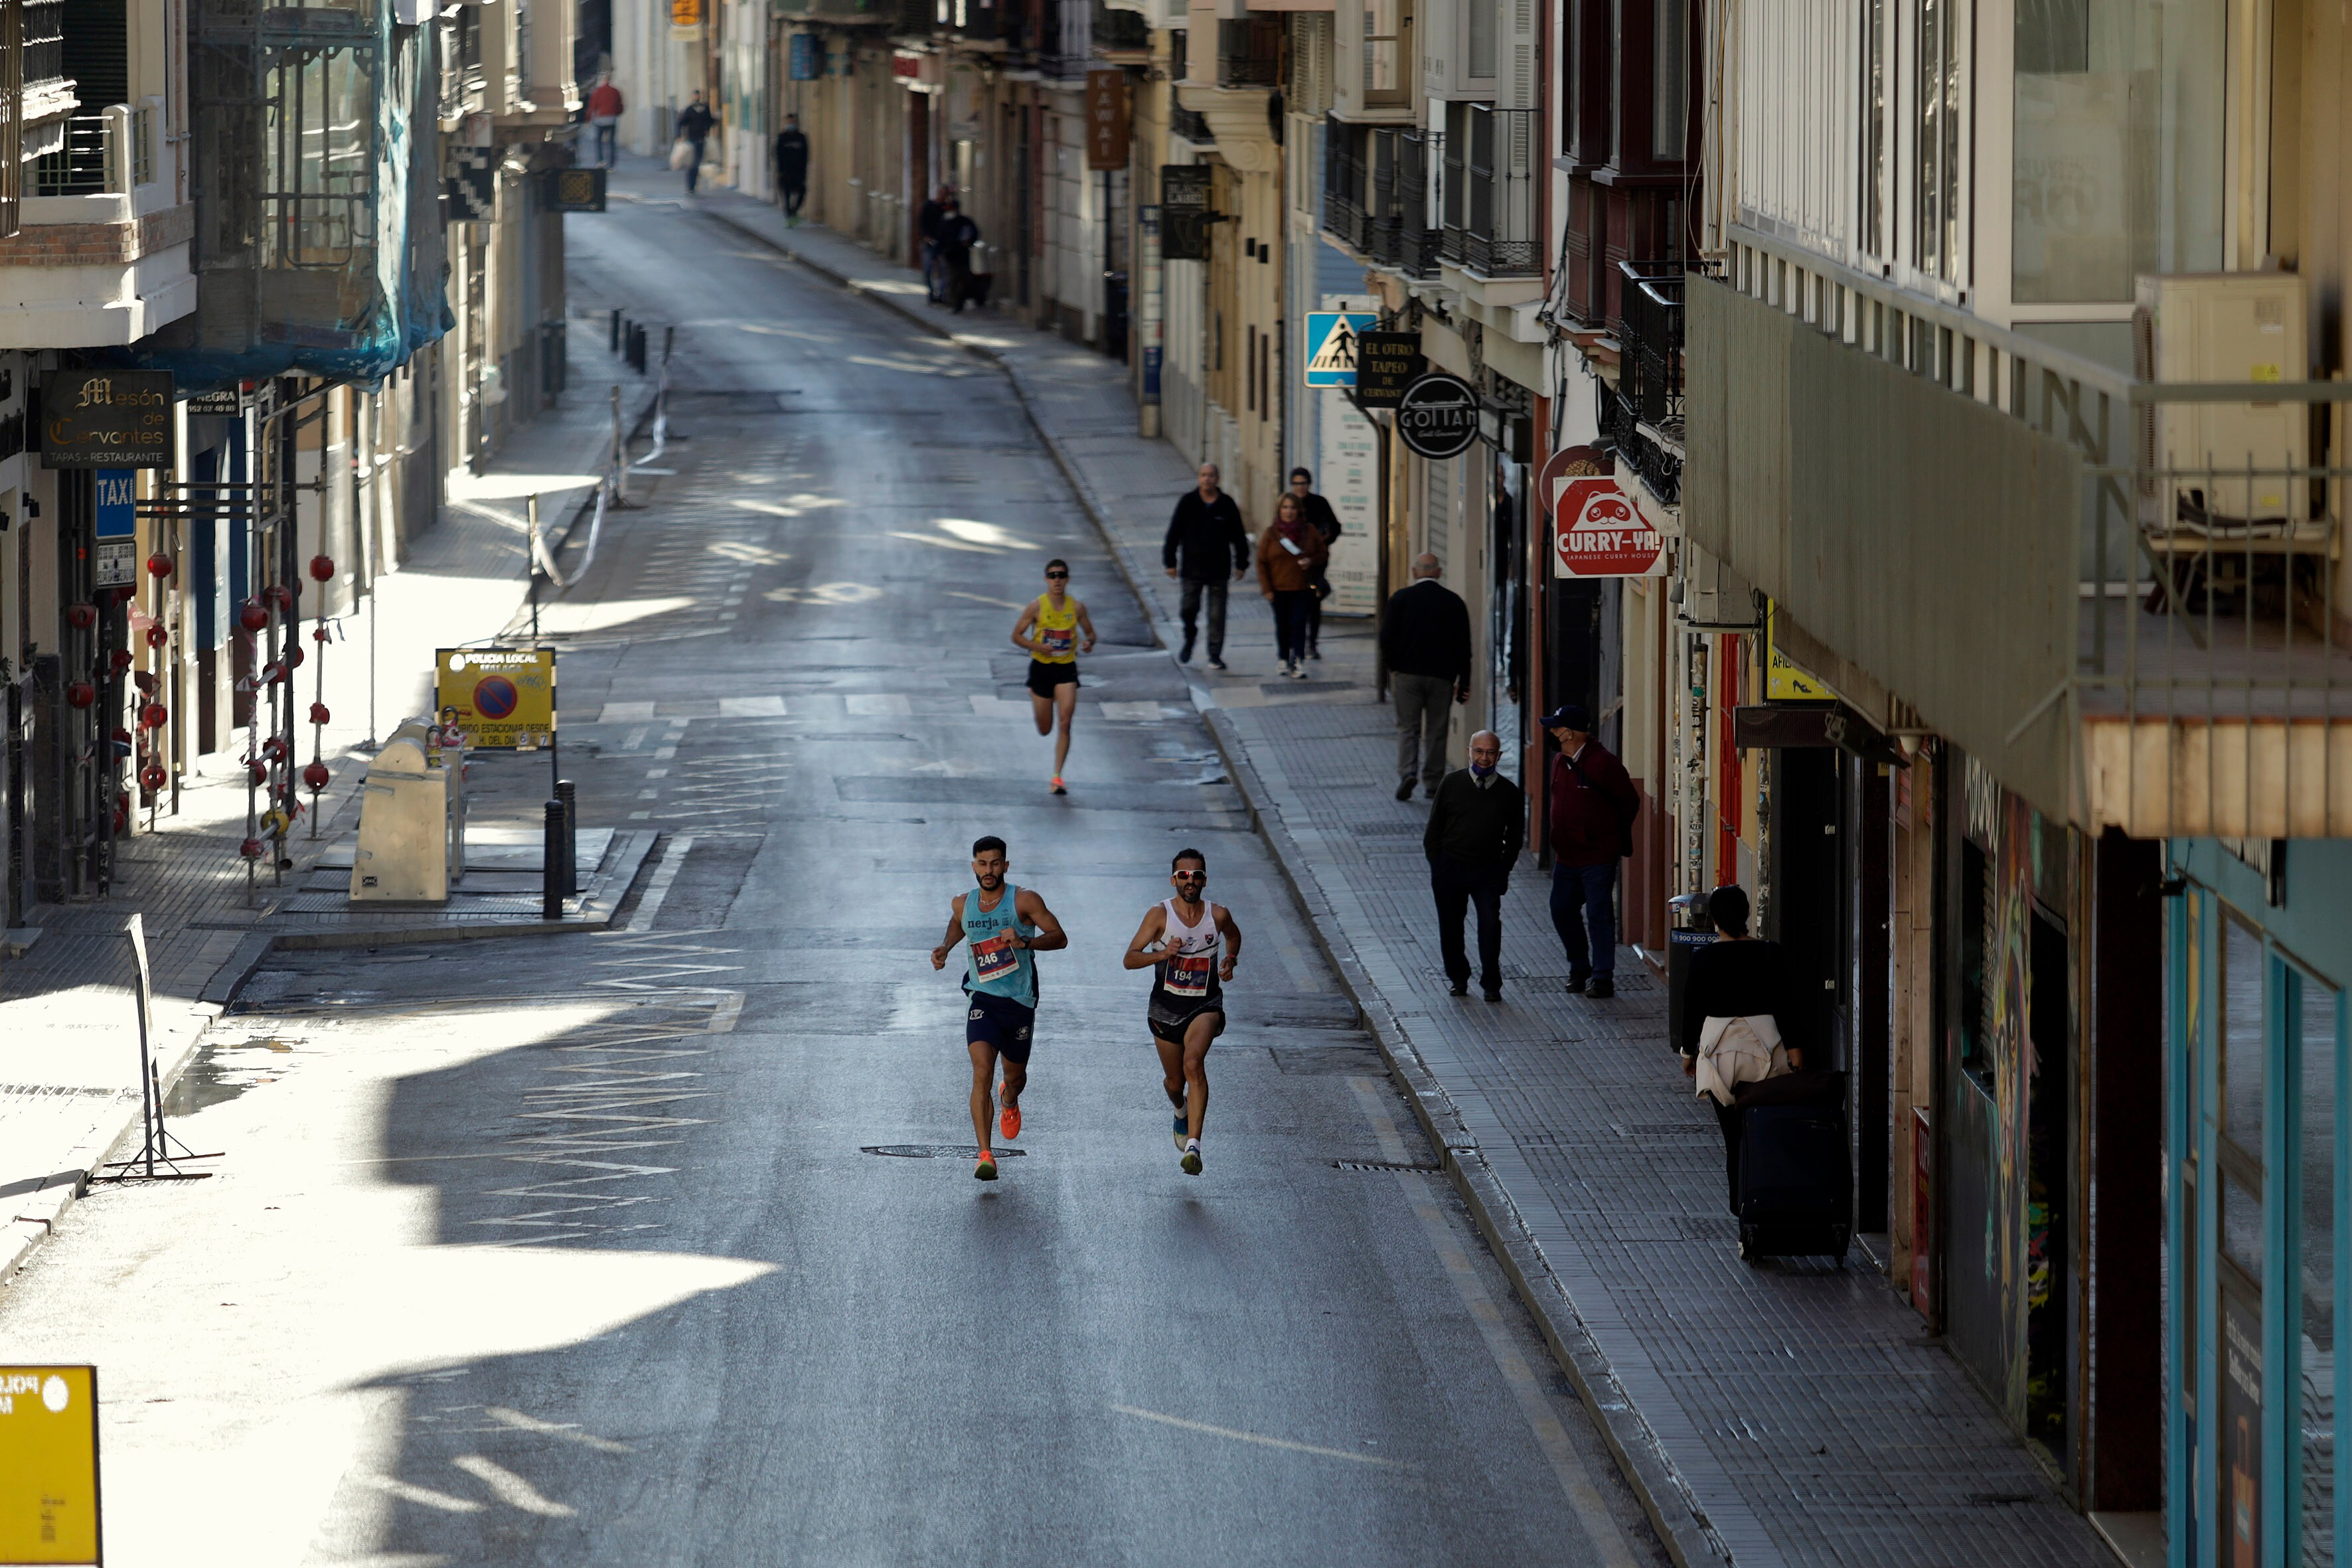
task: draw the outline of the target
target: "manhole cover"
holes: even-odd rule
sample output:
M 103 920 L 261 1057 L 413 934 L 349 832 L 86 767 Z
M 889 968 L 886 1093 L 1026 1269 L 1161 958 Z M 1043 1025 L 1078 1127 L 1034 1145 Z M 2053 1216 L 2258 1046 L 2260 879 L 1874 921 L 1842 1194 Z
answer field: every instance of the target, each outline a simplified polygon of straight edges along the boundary
M 975 1145 L 948 1144 L 898 1144 L 888 1145 L 862 1146 L 862 1152 L 877 1155 L 905 1158 L 934 1158 L 977 1159 L 978 1151 Z M 1011 1148 L 994 1150 L 997 1159 L 1024 1156 L 1025 1151 Z
M 1442 1167 L 1432 1164 L 1358 1160 L 1338 1160 L 1331 1163 L 1335 1169 L 1354 1172 L 1388 1172 L 1430 1173 L 1442 1173 Z

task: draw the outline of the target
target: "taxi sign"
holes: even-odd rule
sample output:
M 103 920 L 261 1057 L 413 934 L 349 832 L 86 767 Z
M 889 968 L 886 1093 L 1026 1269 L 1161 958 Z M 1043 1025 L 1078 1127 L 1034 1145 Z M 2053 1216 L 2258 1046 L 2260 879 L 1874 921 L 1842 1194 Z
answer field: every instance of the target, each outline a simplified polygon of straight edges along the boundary
M 1667 568 L 1664 539 L 1608 474 L 1570 478 L 1560 489 L 1555 515 L 1555 576 L 1575 578 L 1662 575 Z
M 555 729 L 556 653 L 548 649 L 463 648 L 436 652 L 436 709 L 445 722 L 452 722 L 466 734 L 466 744 L 478 749 L 534 749 L 547 745 Z
M 0 1366 L 0 1564 L 101 1564 L 100 1510 L 96 1368 L 89 1365 Z

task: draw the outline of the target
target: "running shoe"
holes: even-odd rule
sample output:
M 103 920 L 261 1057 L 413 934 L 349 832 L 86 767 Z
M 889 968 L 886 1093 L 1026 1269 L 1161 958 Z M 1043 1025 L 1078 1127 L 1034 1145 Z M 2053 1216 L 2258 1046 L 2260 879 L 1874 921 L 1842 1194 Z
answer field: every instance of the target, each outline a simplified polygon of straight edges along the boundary
M 973 1173 L 976 1180 L 992 1182 L 998 1179 L 998 1168 L 992 1151 L 981 1150 Z
M 1001 1108 L 999 1121 L 1002 1134 L 1009 1141 L 1017 1140 L 1022 1127 L 1022 1113 L 1016 1105 L 1005 1102 Z
M 1186 1174 L 1199 1175 L 1202 1168 L 1202 1161 L 1198 1140 L 1192 1140 L 1187 1142 L 1180 1165 Z
M 1058 795 L 1066 795 L 1067 792 L 1061 775 L 1055 775 L 1050 782 L 1050 793 Z

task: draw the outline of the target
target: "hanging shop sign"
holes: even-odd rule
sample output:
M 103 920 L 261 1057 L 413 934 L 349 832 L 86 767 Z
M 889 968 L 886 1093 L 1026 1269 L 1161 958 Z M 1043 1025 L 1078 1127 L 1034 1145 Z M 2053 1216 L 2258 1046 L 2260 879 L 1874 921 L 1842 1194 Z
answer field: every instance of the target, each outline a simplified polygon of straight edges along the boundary
M 1087 132 L 1087 167 L 1094 171 L 1114 171 L 1128 168 L 1130 155 L 1130 110 L 1128 73 L 1121 68 L 1090 69 L 1087 75 L 1085 106 Z
M 1404 387 L 1396 406 L 1396 428 L 1408 448 L 1427 460 L 1444 460 L 1459 455 L 1477 438 L 1479 428 L 1479 398 L 1468 382 L 1445 372 L 1427 372 Z
M 101 1564 L 96 1367 L 89 1365 L 0 1366 L 0 1564 Z
M 669 0 L 670 20 L 674 37 L 681 33 L 698 34 L 703 24 L 703 0 Z
M 446 149 L 445 192 L 448 204 L 448 219 L 452 222 L 491 222 L 497 218 L 497 151 L 491 147 L 451 146 Z
M 1664 537 L 1643 518 L 1610 475 L 1588 475 L 1570 479 L 1562 487 L 1554 510 L 1555 576 L 1568 578 L 1588 578 L 1664 575 L 1667 565 Z
M 129 587 L 137 582 L 135 497 L 135 469 L 100 469 L 94 471 L 94 587 Z
M 42 467 L 51 469 L 171 468 L 177 458 L 174 380 L 171 372 L 105 370 L 47 372 L 41 386 Z
M 792 81 L 817 80 L 823 75 L 823 57 L 816 35 L 805 32 L 792 34 L 789 40 L 788 76 Z
M 1827 684 L 1791 660 L 1778 644 L 1775 622 L 1776 609 L 1768 599 L 1765 617 L 1766 672 L 1766 699 L 1770 701 L 1838 701 L 1839 694 Z
M 1348 311 L 1343 308 L 1338 310 L 1307 312 L 1305 351 L 1303 355 L 1305 384 L 1309 388 L 1354 387 L 1358 379 L 1358 341 L 1361 333 L 1377 326 L 1377 314 Z
M 607 210 L 607 169 L 591 166 L 555 169 L 546 174 L 543 200 L 546 210 L 561 213 L 602 213 Z
M 1356 402 L 1364 408 L 1392 409 L 1399 405 L 1407 386 L 1426 372 L 1426 361 L 1421 351 L 1418 331 L 1381 331 L 1361 330 L 1356 337 Z
M 441 649 L 436 655 L 436 708 L 444 723 L 454 723 L 467 734 L 467 743 L 474 748 L 530 750 L 547 745 L 556 728 L 556 655 L 551 649 Z
M 1211 258 L 1212 212 L 1212 174 L 1207 165 L 1163 165 L 1160 171 L 1161 193 L 1161 247 L 1163 259 L 1205 261 Z

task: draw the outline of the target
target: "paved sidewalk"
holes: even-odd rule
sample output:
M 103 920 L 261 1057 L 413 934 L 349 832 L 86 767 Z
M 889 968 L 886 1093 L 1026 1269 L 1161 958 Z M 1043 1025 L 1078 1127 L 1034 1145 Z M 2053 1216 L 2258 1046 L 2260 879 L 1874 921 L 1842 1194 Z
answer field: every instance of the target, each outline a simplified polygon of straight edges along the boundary
M 1663 988 L 1627 951 L 1620 958 L 1618 999 L 1601 1005 L 1564 994 L 1565 966 L 1545 910 L 1546 878 L 1523 866 L 1506 904 L 1506 1004 L 1450 997 L 1436 949 L 1419 836 L 1426 807 L 1392 800 L 1393 728 L 1371 690 L 1369 627 L 1328 621 L 1315 680 L 1291 683 L 1275 676 L 1270 624 L 1244 584 L 1234 600 L 1229 677 L 1186 672 L 1234 775 L 1334 961 L 1563 1363 L 1576 1379 L 1678 1560 L 1692 1563 L 1864 1565 L 2110 1564 L 2116 1560 L 2087 1522 L 2069 1510 L 1958 1363 L 1856 1248 L 1843 1268 L 1814 1259 L 1743 1265 L 1723 1203 L 1720 1142 L 1665 1047 Z M 824 229 L 786 226 L 772 207 L 721 191 L 701 198 L 704 209 L 1003 364 L 1050 447 L 1111 538 L 1165 642 L 1174 643 L 1174 587 L 1158 569 L 1158 542 L 1191 467 L 1165 442 L 1139 440 L 1123 365 L 997 317 L 951 317 L 927 304 L 916 276 Z
M 609 446 L 609 383 L 626 383 L 625 415 L 635 418 L 650 395 L 631 374 L 606 365 L 600 346 L 576 353 L 573 391 L 511 440 L 482 476 L 459 476 L 439 525 L 422 533 L 400 570 L 380 580 L 378 599 L 340 623 L 341 640 L 310 647 L 316 658 L 301 670 L 300 702 L 321 695 L 334 715 L 321 750 L 333 777 L 316 815 L 299 823 L 288 845 L 294 867 L 252 877 L 238 853 L 247 807 L 241 744 L 205 757 L 182 787 L 177 816 L 162 813 L 119 846 L 110 898 L 35 908 L 26 925 L 39 935 L 20 958 L 0 960 L 0 1281 L 10 1276 L 141 1118 L 132 960 L 122 931 L 133 911 L 143 915 L 153 982 L 152 1055 L 167 1091 L 193 1057 L 206 1027 L 274 945 L 409 940 L 441 932 L 470 935 L 493 923 L 538 931 L 537 905 L 485 918 L 430 910 L 353 914 L 310 889 L 346 876 L 322 865 L 357 826 L 357 785 L 367 765 L 371 715 L 378 736 L 425 706 L 434 648 L 490 638 L 525 621 L 525 553 L 520 497 L 541 492 L 542 523 L 559 531 L 578 509 Z M 604 924 L 651 845 L 649 833 L 609 834 L 596 863 L 583 866 L 586 906 L 566 926 Z M 510 834 L 545 795 L 490 788 L 475 795 L 472 820 L 484 839 Z

